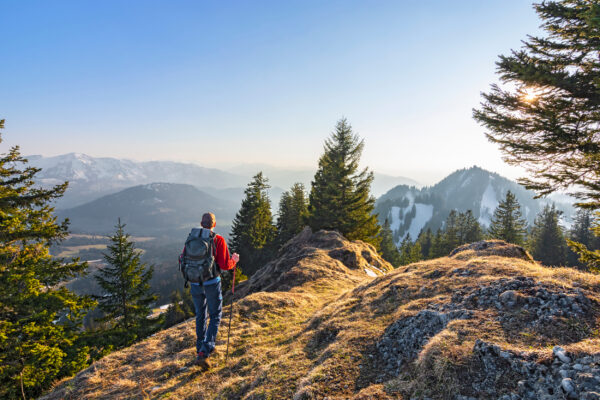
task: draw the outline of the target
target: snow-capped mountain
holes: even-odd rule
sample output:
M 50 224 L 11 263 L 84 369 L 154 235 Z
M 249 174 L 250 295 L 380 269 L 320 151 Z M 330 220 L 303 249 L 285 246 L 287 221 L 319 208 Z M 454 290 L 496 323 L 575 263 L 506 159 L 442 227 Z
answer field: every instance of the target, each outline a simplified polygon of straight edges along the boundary
M 207 168 L 192 164 L 166 161 L 139 162 L 112 158 L 97 158 L 79 153 L 71 153 L 53 157 L 31 156 L 27 157 L 32 166 L 42 168 L 37 177 L 41 184 L 47 186 L 69 181 L 69 188 L 62 199 L 57 202 L 57 208 L 66 208 L 76 206 L 128 187 L 155 182 L 163 182 L 189 184 L 197 186 L 217 188 L 242 187 L 246 185 L 248 181 L 247 177 L 211 168 Z
M 442 226 L 449 213 L 453 209 L 464 212 L 470 209 L 483 227 L 489 226 L 495 209 L 508 190 L 514 193 L 521 206 L 521 212 L 531 225 L 536 216 L 546 204 L 553 201 L 546 199 L 534 199 L 535 193 L 527 190 L 519 184 L 494 173 L 482 169 L 478 167 L 473 167 L 468 169 L 458 170 L 433 186 L 420 189 L 403 185 L 397 186 L 378 199 L 375 210 L 378 214 L 381 221 L 388 219 L 396 241 L 400 242 L 408 233 L 413 240 L 417 238 L 422 229 L 430 228 L 434 230 Z M 558 209 L 564 212 L 563 220 L 567 225 L 574 211 L 571 205 L 567 203 L 555 201 Z

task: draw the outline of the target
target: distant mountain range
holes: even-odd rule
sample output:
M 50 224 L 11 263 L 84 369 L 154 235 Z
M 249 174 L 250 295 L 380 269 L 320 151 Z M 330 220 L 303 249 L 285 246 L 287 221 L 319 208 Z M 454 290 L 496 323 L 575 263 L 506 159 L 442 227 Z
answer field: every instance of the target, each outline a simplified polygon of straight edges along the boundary
M 69 187 L 65 195 L 57 204 L 57 208 L 67 208 L 82 204 L 107 194 L 114 193 L 122 189 L 148 183 L 162 182 L 188 184 L 198 186 L 222 189 L 232 187 L 243 187 L 249 182 L 246 177 L 216 169 L 203 167 L 192 164 L 164 161 L 139 162 L 112 158 L 96 158 L 78 153 L 71 153 L 53 157 L 31 156 L 27 157 L 32 166 L 41 168 L 38 178 L 43 185 L 51 185 L 69 181 Z
M 409 233 L 412 239 L 416 239 L 422 229 L 430 228 L 435 231 L 442 226 L 449 213 L 453 209 L 463 212 L 471 210 L 480 223 L 485 227 L 489 226 L 495 209 L 500 201 L 504 198 L 508 190 L 512 190 L 520 204 L 523 215 L 531 225 L 536 216 L 547 203 L 553 202 L 552 199 L 534 199 L 535 193 L 527 190 L 522 186 L 495 173 L 490 172 L 477 167 L 473 167 L 468 169 L 458 170 L 433 186 L 419 189 L 405 185 L 400 185 L 392 189 L 378 199 L 375 210 L 378 214 L 381 222 L 388 218 L 397 244 Z M 555 202 L 558 209 L 564 211 L 563 223 L 568 225 L 574 211 L 572 206 L 565 198 L 557 197 Z
M 198 225 L 204 212 L 211 211 L 217 216 L 218 228 L 219 232 L 223 234 L 229 233 L 231 223 L 240 204 L 228 200 L 215 197 L 198 189 L 192 185 L 167 183 L 153 183 L 133 187 L 100 198 L 80 206 L 56 212 L 59 218 L 70 218 L 70 230 L 74 233 L 111 234 L 114 230 L 118 218 L 127 225 L 126 229 L 127 233 L 143 236 L 174 236 L 181 240 L 191 228 Z
M 262 171 L 269 179 L 270 184 L 275 188 L 284 188 L 287 190 L 293 184 L 297 182 L 303 183 L 308 189 L 316 173 L 316 169 L 305 168 L 301 169 L 288 169 L 262 164 L 242 164 L 226 169 L 226 171 L 234 174 L 241 175 L 247 174 L 250 171 Z M 371 186 L 371 193 L 377 198 L 392 188 L 398 185 L 421 186 L 417 181 L 406 177 L 399 176 L 395 176 L 374 172 L 374 180 Z
M 210 210 L 216 213 L 222 234 L 228 234 L 231 223 L 241 203 L 246 185 L 257 171 L 262 170 L 271 182 L 270 195 L 275 212 L 281 193 L 295 182 L 303 182 L 309 190 L 313 172 L 309 170 L 289 170 L 262 165 L 244 165 L 224 171 L 190 164 L 158 161 L 152 162 L 138 162 L 108 158 L 95 158 L 82 154 L 72 153 L 54 157 L 29 156 L 30 164 L 43 169 L 38 176 L 44 185 L 56 184 L 68 180 L 70 185 L 64 198 L 57 204 L 58 216 L 70 218 L 72 232 L 104 234 L 112 232 L 118 216 L 127 224 L 130 233 L 155 236 L 180 234 L 198 223 L 203 212 Z M 411 179 L 377 174 L 373 186 L 389 189 L 377 201 L 375 210 L 381 221 L 389 219 L 397 243 L 409 233 L 414 240 L 422 229 L 441 227 L 451 209 L 465 211 L 470 209 L 482 225 L 488 226 L 498 202 L 505 197 L 507 189 L 514 192 L 522 207 L 523 214 L 530 224 L 549 199 L 534 199 L 534 193 L 500 175 L 475 167 L 454 172 L 434 186 L 421 188 Z M 574 210 L 564 197 L 556 196 L 557 207 L 564 211 L 564 223 L 568 224 Z
M 129 187 L 158 182 L 176 183 L 193 185 L 208 193 L 215 193 L 215 197 L 222 197 L 239 203 L 243 196 L 244 189 L 254 175 L 261 170 L 268 179 L 272 188 L 270 192 L 271 200 L 276 208 L 282 192 L 289 189 L 295 182 L 302 182 L 308 188 L 316 170 L 306 169 L 289 169 L 257 164 L 245 164 L 225 170 L 203 167 L 195 164 L 166 161 L 141 162 L 112 158 L 97 158 L 79 153 L 70 153 L 53 157 L 33 156 L 27 157 L 32 166 L 41 168 L 38 178 L 42 185 L 47 186 L 69 181 L 69 188 L 63 197 L 56 202 L 57 209 L 64 209 L 77 206 Z M 375 173 L 375 179 L 371 189 L 374 196 L 379 196 L 395 186 L 401 184 L 414 185 L 418 186 L 417 182 L 408 178 Z

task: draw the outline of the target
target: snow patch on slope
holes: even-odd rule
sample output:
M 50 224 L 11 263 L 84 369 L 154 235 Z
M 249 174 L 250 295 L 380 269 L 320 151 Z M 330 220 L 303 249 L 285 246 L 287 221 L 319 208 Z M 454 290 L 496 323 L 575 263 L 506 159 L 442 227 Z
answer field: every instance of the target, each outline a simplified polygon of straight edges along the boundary
M 414 203 L 416 211 L 415 217 L 412 219 L 409 227 L 405 234 L 399 237 L 397 245 L 399 246 L 403 239 L 409 234 L 412 240 L 416 240 L 420 232 L 431 219 L 433 215 L 434 206 L 429 204 Z M 412 206 L 410 208 L 406 207 L 408 211 Z
M 401 219 L 400 214 L 403 210 L 401 208 L 396 206 L 392 206 L 390 212 L 390 229 L 394 232 L 398 230 L 400 226 L 401 222 Z
M 482 196 L 480 210 L 480 215 L 478 220 L 480 224 L 487 226 L 489 227 L 493 213 L 498 204 L 498 202 L 495 191 L 490 180 L 487 187 Z
M 431 219 L 433 215 L 433 205 L 416 203 L 415 205 L 416 209 L 416 214 L 414 219 L 412 221 L 408 233 L 410 233 L 412 239 L 415 240 L 420 232 L 423 228 Z

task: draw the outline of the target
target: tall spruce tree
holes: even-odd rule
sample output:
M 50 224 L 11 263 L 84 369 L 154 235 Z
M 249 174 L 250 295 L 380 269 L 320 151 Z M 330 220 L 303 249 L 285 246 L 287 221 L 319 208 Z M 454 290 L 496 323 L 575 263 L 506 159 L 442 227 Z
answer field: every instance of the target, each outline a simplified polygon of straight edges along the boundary
M 510 56 L 501 56 L 497 63 L 500 79 L 507 84 L 504 88 L 493 84 L 490 93 L 483 94 L 484 100 L 480 109 L 473 112 L 474 118 L 489 130 L 486 134 L 489 140 L 499 145 L 508 163 L 525 167 L 532 178 L 521 178 L 520 183 L 544 196 L 560 189 L 577 188 L 575 194 L 582 202 L 577 206 L 600 210 L 600 144 L 598 127 L 600 123 L 600 95 L 598 89 L 600 78 L 600 48 L 598 37 L 600 26 L 600 5 L 594 0 L 557 0 L 538 3 L 533 5 L 542 21 L 546 36 L 529 36 L 521 50 L 512 52 Z M 575 241 L 568 240 L 569 246 L 595 271 L 600 265 L 600 252 Z M 594 229 L 596 235 L 600 230 Z
M 151 306 L 156 300 L 158 296 L 150 292 L 150 281 L 152 277 L 154 268 L 141 262 L 141 252 L 135 249 L 135 244 L 124 230 L 125 225 L 118 219 L 115 233 L 110 238 L 110 243 L 107 248 L 108 252 L 104 256 L 107 265 L 99 270 L 94 278 L 104 292 L 96 297 L 99 309 L 105 314 L 99 321 L 107 321 L 116 330 L 123 333 L 121 337 L 122 341 L 114 344 L 118 346 L 128 345 L 138 338 L 143 337 L 150 333 L 161 322 L 148 318 L 151 311 Z
M 393 239 L 393 235 L 388 219 L 386 219 L 379 233 L 379 238 L 380 242 L 379 247 L 381 256 L 393 266 L 396 267 L 400 264 L 400 254 L 396 245 Z
M 67 222 L 58 223 L 53 213 L 52 201 L 62 196 L 67 187 L 66 183 L 47 189 L 41 189 L 36 183 L 36 174 L 41 170 L 28 166 L 26 159 L 21 156 L 18 147 L 12 147 L 8 153 L 0 155 L 0 398 L 35 398 L 56 379 L 63 376 L 72 374 L 87 364 L 87 349 L 77 346 L 83 315 L 94 304 L 91 299 L 74 294 L 65 287 L 63 283 L 85 272 L 87 265 L 76 260 L 68 260 L 52 257 L 49 251 L 50 245 L 60 241 L 67 236 Z M 0 120 L 0 129 L 4 128 L 4 120 Z
M 231 250 L 240 254 L 240 260 L 237 267 L 250 277 L 269 260 L 273 254 L 274 241 L 276 236 L 276 228 L 273 224 L 270 202 L 267 191 L 270 187 L 267 179 L 260 171 L 248 185 L 245 191 L 245 197 L 233 222 L 231 237 Z
M 490 93 L 483 94 L 484 101 L 479 109 L 474 111 L 474 118 L 487 128 L 486 137 L 499 145 L 508 163 L 525 167 L 532 177 L 519 179 L 522 184 L 544 196 L 556 190 L 577 187 L 583 188 L 577 195 L 595 209 L 600 207 L 600 143 L 598 137 L 598 126 L 600 122 L 600 94 L 597 87 L 600 77 L 600 46 L 598 40 L 598 33 L 600 29 L 600 6 L 596 1 L 584 0 L 562 0 L 558 1 L 544 1 L 533 6 L 543 22 L 542 27 L 546 34 L 542 36 L 529 36 L 521 50 L 513 51 L 509 56 L 500 56 L 496 69 L 504 86 L 492 85 Z
M 377 245 L 377 235 L 380 228 L 376 217 L 373 213 L 375 200 L 370 193 L 370 187 L 373 180 L 373 174 L 366 169 L 358 171 L 360 158 L 364 147 L 364 142 L 353 131 L 346 119 L 340 119 L 336 125 L 335 130 L 325 142 L 323 155 L 320 157 L 318 169 L 313 181 L 309 198 L 309 207 L 308 224 L 314 230 L 326 229 L 336 230 L 350 240 L 362 240 Z
M 511 190 L 507 191 L 505 199 L 501 201 L 495 210 L 488 232 L 489 238 L 503 240 L 509 243 L 520 245 L 524 245 L 525 238 L 527 231 L 527 221 L 521 217 L 520 205 Z
M 565 265 L 566 259 L 567 244 L 564 237 L 563 231 L 559 223 L 560 216 L 562 212 L 556 209 L 554 203 L 552 206 L 546 205 L 542 211 L 536 217 L 528 242 L 529 249 L 533 258 L 548 266 L 558 266 Z
M 301 231 L 305 225 L 305 222 L 308 211 L 308 203 L 306 198 L 304 185 L 301 183 L 295 183 L 290 190 L 283 193 L 280 200 L 279 209 L 276 227 L 277 227 L 277 247 L 280 247 Z

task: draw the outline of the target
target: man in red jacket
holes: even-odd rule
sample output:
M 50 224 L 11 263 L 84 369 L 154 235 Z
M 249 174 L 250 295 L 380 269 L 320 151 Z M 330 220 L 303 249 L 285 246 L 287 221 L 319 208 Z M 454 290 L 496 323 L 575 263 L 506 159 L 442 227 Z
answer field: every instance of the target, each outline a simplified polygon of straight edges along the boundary
M 190 290 L 195 307 L 196 321 L 196 333 L 197 337 L 196 346 L 197 354 L 196 363 L 206 369 L 209 365 L 207 359 L 213 351 L 215 347 L 216 338 L 222 315 L 222 307 L 223 299 L 221 291 L 221 283 L 220 270 L 232 270 L 239 260 L 239 256 L 236 252 L 230 256 L 228 248 L 224 238 L 212 231 L 217 224 L 213 213 L 205 213 L 202 218 L 200 229 L 194 228 L 189 236 L 199 235 L 203 238 L 213 237 L 214 276 L 215 278 L 199 283 L 190 282 L 191 286 Z M 210 320 L 207 327 L 207 309 Z M 185 256 L 185 246 L 180 259 Z

